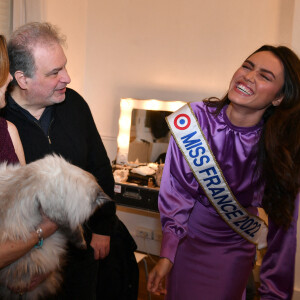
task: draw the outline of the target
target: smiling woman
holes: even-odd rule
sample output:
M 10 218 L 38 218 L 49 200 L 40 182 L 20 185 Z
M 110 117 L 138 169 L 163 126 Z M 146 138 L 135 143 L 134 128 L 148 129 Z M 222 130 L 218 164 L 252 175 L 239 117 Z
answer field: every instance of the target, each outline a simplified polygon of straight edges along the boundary
M 256 245 L 268 248 L 261 267 L 260 299 L 291 299 L 293 292 L 296 244 L 296 229 L 299 202 L 300 154 L 300 60 L 290 49 L 283 47 L 263 46 L 247 58 L 233 76 L 226 96 L 222 99 L 211 98 L 203 102 L 193 103 L 177 111 L 168 118 L 173 137 L 170 142 L 165 164 L 159 197 L 159 207 L 163 231 L 161 258 L 149 275 L 148 290 L 156 294 L 165 293 L 168 300 L 198 299 L 215 300 L 238 300 L 245 299 L 245 289 L 255 259 Z M 260 205 L 264 207 L 268 215 L 269 230 L 268 235 L 264 222 L 255 216 Z M 178 126 L 178 116 L 184 116 L 189 122 L 182 128 Z M 161 285 L 165 276 L 168 276 L 166 289 Z
M 284 67 L 280 60 L 271 52 L 267 51 L 260 51 L 249 57 L 235 73 L 231 81 L 228 93 L 231 104 L 227 111 L 227 115 L 229 116 L 232 123 L 238 126 L 251 126 L 257 124 L 260 120 L 265 111 L 270 105 L 277 106 L 281 103 L 283 98 L 282 91 L 284 80 Z M 235 111 L 239 112 L 237 116 L 233 115 Z
M 280 208 L 275 205 L 271 205 L 272 199 L 269 200 L 268 208 L 264 207 L 269 214 L 271 209 L 274 213 L 273 219 L 279 225 L 283 225 L 287 227 L 293 219 L 292 214 L 294 210 L 294 199 L 298 193 L 299 185 L 298 179 L 300 171 L 299 156 L 300 141 L 296 133 L 300 132 L 300 61 L 296 54 L 286 47 L 282 46 L 276 47 L 265 45 L 260 48 L 251 55 L 246 61 L 250 61 L 258 54 L 263 54 L 264 58 L 270 57 L 266 61 L 271 61 L 275 65 L 269 64 L 268 72 L 273 72 L 274 76 L 272 80 L 265 79 L 265 86 L 262 90 L 269 88 L 273 98 L 269 98 L 267 105 L 263 109 L 262 119 L 265 124 L 260 139 L 257 165 L 261 168 L 261 176 L 267 183 L 264 198 L 265 200 L 266 194 L 273 195 L 275 200 L 283 197 L 280 202 Z M 225 106 L 229 104 L 228 109 L 234 101 L 229 93 L 219 102 L 210 102 L 209 106 L 217 106 L 216 115 Z M 259 92 L 259 86 L 263 84 L 259 78 L 255 78 L 253 86 L 254 90 Z M 283 75 L 283 82 L 280 89 L 281 77 Z M 268 99 L 268 96 L 263 93 L 264 99 Z M 286 199 L 290 199 L 289 206 Z M 289 180 L 287 180 L 285 176 L 289 176 Z M 284 169 L 287 173 L 282 173 Z

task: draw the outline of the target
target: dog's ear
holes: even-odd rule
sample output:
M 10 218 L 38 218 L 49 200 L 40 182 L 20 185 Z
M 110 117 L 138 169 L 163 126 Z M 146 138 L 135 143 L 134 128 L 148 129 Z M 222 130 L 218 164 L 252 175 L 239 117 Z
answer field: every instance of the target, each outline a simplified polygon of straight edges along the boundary
M 103 190 L 100 190 L 98 193 L 96 200 L 96 204 L 97 202 L 98 206 L 101 206 L 105 203 L 110 201 L 114 201 L 106 194 L 105 194 Z

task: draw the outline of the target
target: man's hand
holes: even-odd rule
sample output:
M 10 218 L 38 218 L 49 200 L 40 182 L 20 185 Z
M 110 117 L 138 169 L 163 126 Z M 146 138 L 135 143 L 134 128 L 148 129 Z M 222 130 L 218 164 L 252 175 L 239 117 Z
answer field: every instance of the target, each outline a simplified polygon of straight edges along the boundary
M 95 260 L 103 259 L 109 254 L 110 248 L 110 236 L 100 235 L 92 233 L 92 239 L 90 244 L 91 246 L 94 250 L 94 256 Z

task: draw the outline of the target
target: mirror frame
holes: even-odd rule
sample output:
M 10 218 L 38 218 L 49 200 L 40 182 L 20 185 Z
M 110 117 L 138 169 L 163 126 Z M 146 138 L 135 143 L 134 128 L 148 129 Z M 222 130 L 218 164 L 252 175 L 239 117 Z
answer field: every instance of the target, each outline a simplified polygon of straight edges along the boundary
M 119 132 L 117 140 L 118 148 L 116 162 L 116 164 L 128 164 L 128 154 L 130 138 L 131 121 L 132 113 L 132 109 L 139 109 L 161 111 L 169 111 L 174 112 L 188 102 L 181 101 L 173 101 L 152 99 L 148 99 L 142 100 L 143 99 L 126 98 L 122 98 L 120 102 Z

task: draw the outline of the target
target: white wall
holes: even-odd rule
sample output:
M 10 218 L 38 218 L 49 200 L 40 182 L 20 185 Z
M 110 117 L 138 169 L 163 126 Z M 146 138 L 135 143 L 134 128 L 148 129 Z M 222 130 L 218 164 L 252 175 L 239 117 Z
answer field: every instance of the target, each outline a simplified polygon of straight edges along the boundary
M 291 43 L 291 27 L 290 8 L 292 1 L 282 9 L 284 1 L 266 0 L 245 1 L 242 6 L 240 0 L 223 1 L 175 0 L 151 0 L 97 1 L 89 0 L 88 4 L 87 33 L 87 45 L 94 45 L 87 48 L 87 57 L 86 66 L 89 76 L 85 78 L 85 92 L 92 106 L 97 123 L 104 136 L 116 137 L 118 131 L 119 101 L 120 97 L 154 98 L 191 101 L 214 95 L 221 96 L 225 91 L 234 70 L 249 53 L 264 43 Z M 112 113 L 103 113 L 103 107 Z M 117 148 L 114 144 L 110 152 Z
M 195 0 L 184 1 L 180 0 L 70 0 L 44 0 L 45 12 L 45 19 L 58 25 L 68 37 L 68 67 L 73 81 L 70 86 L 75 88 L 84 95 L 91 107 L 97 124 L 112 160 L 116 155 L 116 139 L 118 132 L 119 102 L 120 97 L 153 98 L 193 101 L 211 95 L 221 96 L 225 92 L 232 73 L 245 57 L 263 43 L 283 43 L 291 46 L 294 1 L 277 0 L 251 1 L 231 0 L 227 1 L 217 0 L 213 1 Z
M 67 47 L 65 50 L 68 61 L 67 66 L 72 81 L 70 85 L 71 86 L 84 96 L 84 81 L 86 69 L 86 55 L 87 43 L 86 39 L 87 13 L 87 1 L 83 0 L 66 0 L 62 1 L 58 0 L 43 0 L 43 14 L 42 18 L 46 21 L 50 22 L 53 24 L 57 25 L 60 30 L 67 38 Z M 89 99 L 87 99 L 88 103 Z
M 117 147 L 116 139 L 118 133 L 119 101 L 121 97 L 146 98 L 193 101 L 208 96 L 221 96 L 225 93 L 232 74 L 246 56 L 264 43 L 291 45 L 300 55 L 300 0 L 254 0 L 250 1 L 240 0 L 76 0 L 44 0 L 44 19 L 58 25 L 68 37 L 68 48 L 66 52 L 68 59 L 68 69 L 72 79 L 71 86 L 81 93 L 89 104 L 111 160 L 115 158 Z M 297 270 L 295 287 L 300 290 L 300 274 Z M 300 253 L 298 249 L 296 270 L 300 269 Z M 145 225 L 154 226 L 152 220 Z
M 138 247 L 138 250 L 159 256 L 160 252 L 160 247 L 162 235 L 161 234 L 161 225 L 159 215 L 159 213 L 152 212 L 139 209 L 132 208 L 121 206 L 117 206 L 117 214 L 120 219 L 126 224 L 127 228 L 131 234 L 134 238 Z M 150 232 L 151 238 L 148 238 L 137 236 L 137 231 L 145 228 Z

